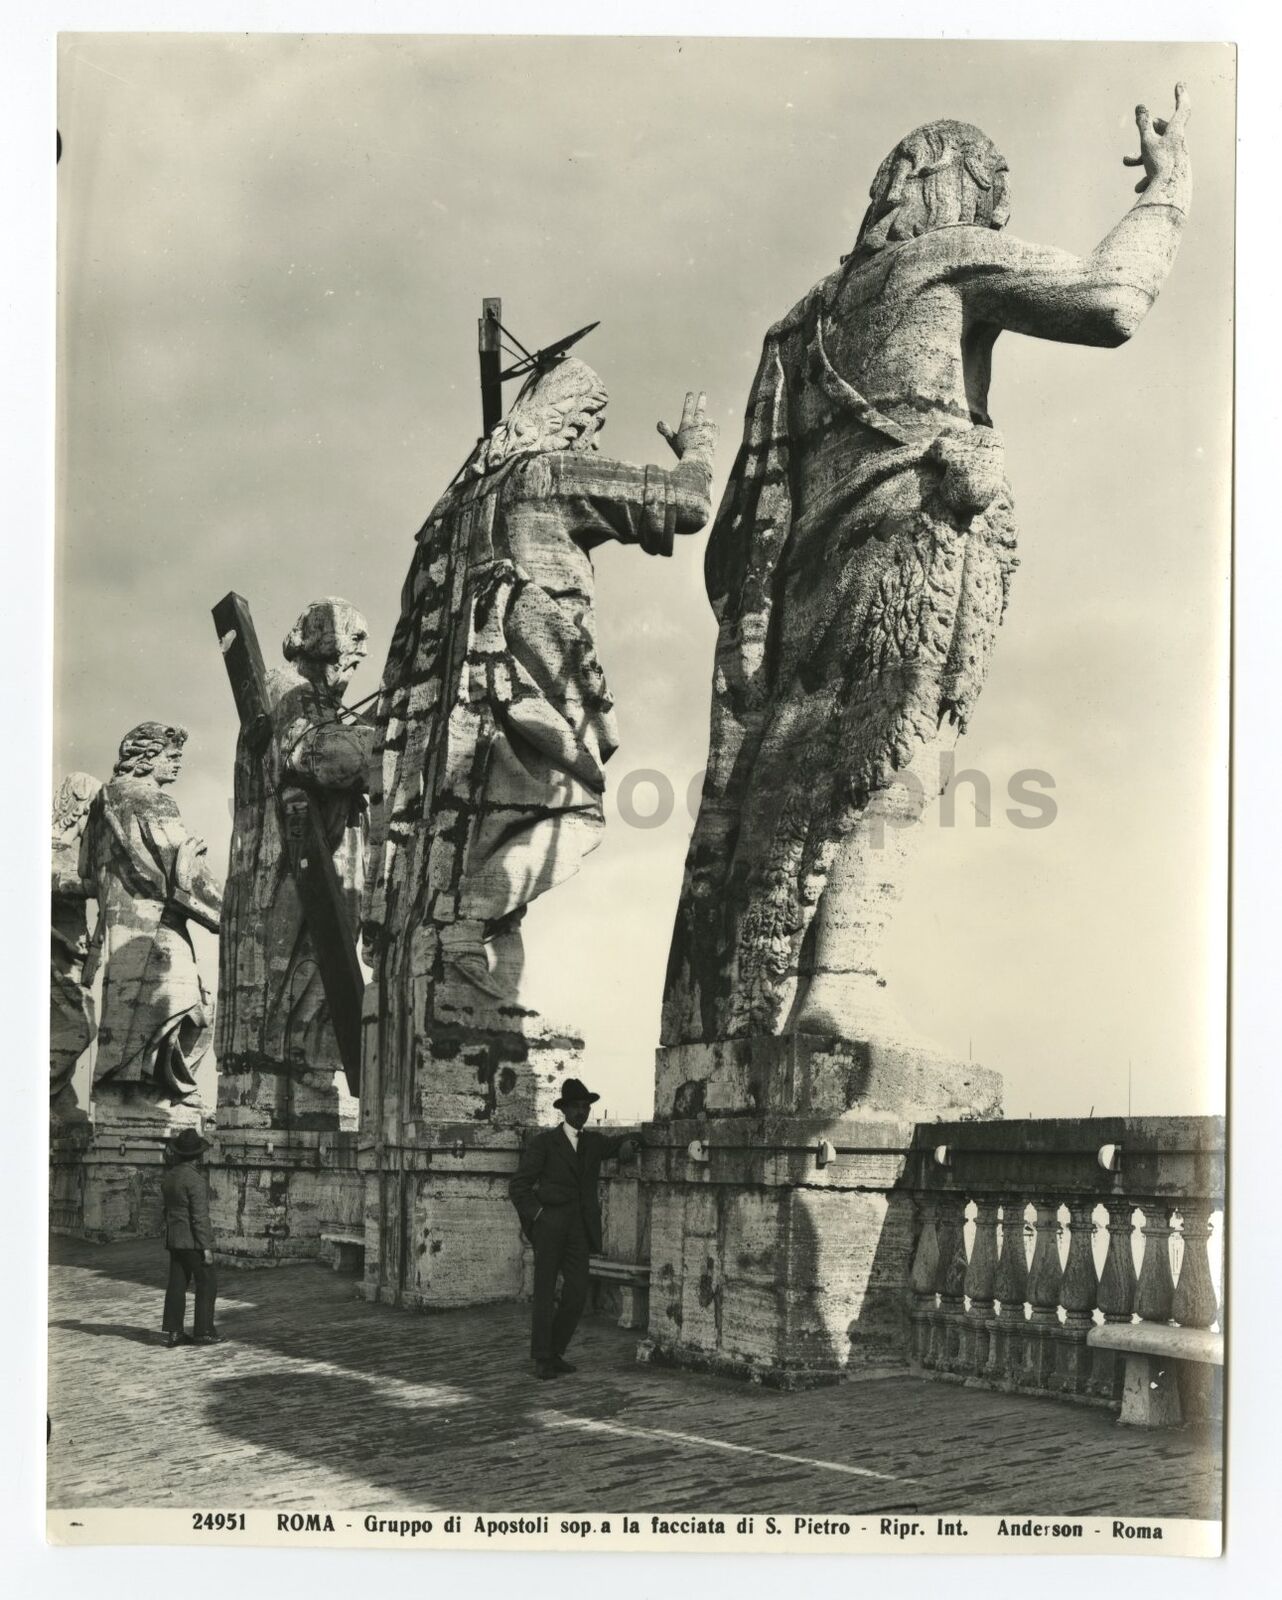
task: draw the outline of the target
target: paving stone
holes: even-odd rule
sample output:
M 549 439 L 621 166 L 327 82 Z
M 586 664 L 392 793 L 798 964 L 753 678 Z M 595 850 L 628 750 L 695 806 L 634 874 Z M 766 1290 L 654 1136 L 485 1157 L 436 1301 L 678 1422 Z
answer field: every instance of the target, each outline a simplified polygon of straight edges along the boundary
M 894 1373 L 792 1395 L 729 1379 L 637 1365 L 635 1337 L 604 1317 L 586 1318 L 569 1355 L 580 1367 L 576 1377 L 540 1384 L 527 1370 L 528 1308 L 515 1304 L 425 1314 L 369 1304 L 357 1296 L 356 1280 L 316 1264 L 220 1272 L 219 1323 L 227 1344 L 164 1350 L 159 1329 L 167 1259 L 159 1241 L 97 1245 L 54 1239 L 50 1278 L 49 1505 L 382 1510 L 389 1507 L 487 1511 L 946 1512 L 1217 1517 L 1221 1492 L 1219 1435 L 1203 1429 L 1154 1433 L 1122 1428 L 1105 1412 L 1021 1396 L 1005 1396 Z

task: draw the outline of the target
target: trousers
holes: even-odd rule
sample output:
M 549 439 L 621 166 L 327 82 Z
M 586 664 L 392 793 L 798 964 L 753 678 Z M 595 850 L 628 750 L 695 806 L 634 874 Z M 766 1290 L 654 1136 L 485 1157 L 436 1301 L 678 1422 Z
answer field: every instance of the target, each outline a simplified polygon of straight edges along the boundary
M 214 1265 L 205 1263 L 202 1250 L 169 1247 L 170 1267 L 164 1303 L 162 1331 L 166 1333 L 182 1333 L 184 1327 L 187 1285 L 195 1278 L 193 1333 L 196 1337 L 214 1332 L 214 1312 L 217 1290 L 217 1279 Z
M 578 1205 L 546 1207 L 533 1225 L 534 1273 L 531 1337 L 531 1355 L 536 1362 L 547 1362 L 563 1354 L 572 1338 L 585 1306 L 589 1283 L 589 1241 Z M 562 1284 L 559 1303 L 555 1295 L 558 1274 Z

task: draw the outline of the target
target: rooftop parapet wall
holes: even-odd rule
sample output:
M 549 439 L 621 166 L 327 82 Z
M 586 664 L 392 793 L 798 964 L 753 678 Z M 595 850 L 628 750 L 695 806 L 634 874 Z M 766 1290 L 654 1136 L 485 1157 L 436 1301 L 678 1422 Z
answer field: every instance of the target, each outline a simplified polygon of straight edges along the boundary
M 1169 1387 L 1159 1420 L 1203 1420 L 1218 1411 L 1222 1339 L 1222 1296 L 1212 1264 L 1211 1235 L 1224 1201 L 1224 1121 L 1218 1117 L 1064 1119 L 984 1124 L 940 1124 L 920 1129 L 904 1175 L 914 1194 L 916 1235 L 910 1279 L 913 1359 L 930 1376 L 1120 1408 L 1125 1420 L 1138 1420 L 1125 1392 L 1136 1384 L 1139 1360 L 1158 1362 L 1141 1387 Z

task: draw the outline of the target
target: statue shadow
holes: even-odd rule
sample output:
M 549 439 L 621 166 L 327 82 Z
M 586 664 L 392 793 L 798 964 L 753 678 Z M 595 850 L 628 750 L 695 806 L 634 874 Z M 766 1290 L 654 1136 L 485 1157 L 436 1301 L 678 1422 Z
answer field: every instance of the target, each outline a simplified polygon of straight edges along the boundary
M 161 1346 L 164 1335 L 158 1330 L 145 1330 L 133 1325 L 117 1323 L 95 1323 L 73 1318 L 50 1319 L 49 1328 L 84 1334 L 97 1337 L 108 1337 L 155 1347 Z
M 505 1393 L 503 1402 L 455 1389 L 397 1401 L 375 1376 L 365 1378 L 351 1373 L 283 1373 L 230 1376 L 215 1382 L 206 1393 L 204 1426 L 238 1444 L 287 1455 L 301 1466 L 288 1474 L 281 1494 L 297 1496 L 306 1486 L 306 1470 L 348 1476 L 367 1486 L 371 1503 L 461 1505 L 479 1509 L 510 1506 L 514 1509 L 543 1507 L 562 1498 L 550 1491 L 558 1474 L 547 1441 L 527 1408 Z M 354 1504 L 349 1493 L 340 1503 Z

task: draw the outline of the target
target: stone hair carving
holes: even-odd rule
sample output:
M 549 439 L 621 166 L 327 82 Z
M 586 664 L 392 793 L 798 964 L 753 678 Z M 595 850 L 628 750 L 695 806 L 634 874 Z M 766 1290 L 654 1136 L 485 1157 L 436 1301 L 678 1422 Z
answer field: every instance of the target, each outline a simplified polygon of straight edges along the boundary
M 970 124 L 942 119 L 921 126 L 905 137 L 883 161 L 870 189 L 870 202 L 860 229 L 853 256 L 858 262 L 890 245 L 942 227 L 973 225 L 1001 230 L 1009 218 L 1006 160 L 987 136 Z
M 485 473 L 516 457 L 539 452 L 595 449 L 595 436 L 603 426 L 608 395 L 598 375 L 581 360 L 568 356 L 546 371 L 534 371 L 523 386 L 507 417 L 494 428 L 477 455 L 473 471 Z
M 354 606 L 340 598 L 331 596 L 310 604 L 300 616 L 283 641 L 282 652 L 287 662 L 312 661 L 323 663 L 336 662 L 355 650 L 363 657 L 368 634 L 366 619 Z
M 114 769 L 115 775 L 147 776 L 152 772 L 158 758 L 166 754 L 180 754 L 188 736 L 186 728 L 155 722 L 144 722 L 131 729 L 121 742 Z
M 674 932 L 664 1003 L 665 1047 L 793 1033 L 858 1040 L 914 1037 L 890 1006 L 879 970 L 881 944 L 900 889 L 907 825 L 949 778 L 952 746 L 973 712 L 986 678 L 1015 567 L 1016 529 L 1000 439 L 987 410 L 992 348 L 1000 330 L 1105 347 L 1127 340 L 1147 313 L 1175 257 L 1192 187 L 1183 133 L 1188 108 L 1181 87 L 1168 122 L 1138 110 L 1140 199 L 1086 258 L 1009 237 L 1005 163 L 993 143 L 972 125 L 944 120 L 916 129 L 881 164 L 855 251 L 769 331 L 746 413 L 744 440 L 708 543 L 705 579 L 719 625 L 708 768 Z
M 92 801 L 102 786 L 99 780 L 84 772 L 73 772 L 64 777 L 55 794 L 52 811 L 52 822 L 55 839 L 78 839 L 83 831 L 84 821 Z

